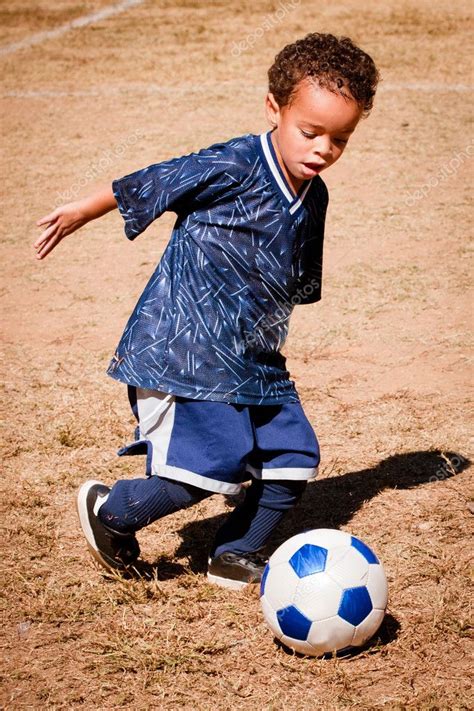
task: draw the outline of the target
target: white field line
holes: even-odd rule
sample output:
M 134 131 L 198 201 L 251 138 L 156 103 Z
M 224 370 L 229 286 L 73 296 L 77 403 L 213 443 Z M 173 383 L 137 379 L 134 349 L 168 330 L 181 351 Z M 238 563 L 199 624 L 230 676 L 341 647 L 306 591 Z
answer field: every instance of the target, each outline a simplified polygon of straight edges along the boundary
M 93 24 L 111 16 L 122 12 L 132 7 L 143 3 L 146 0 L 122 0 L 122 2 L 117 3 L 85 16 L 79 17 L 54 29 L 42 32 L 32 35 L 17 42 L 0 47 L 0 56 L 4 56 L 25 48 L 29 48 L 33 46 L 55 38 L 71 30 Z
M 132 94 L 161 94 L 178 96 L 188 94 L 198 94 L 203 93 L 207 95 L 215 91 L 219 92 L 226 88 L 240 88 L 246 91 L 252 90 L 257 92 L 264 92 L 268 89 L 266 85 L 251 85 L 247 83 L 243 85 L 240 81 L 226 81 L 207 84 L 197 84 L 184 83 L 178 86 L 172 86 L 152 84 L 130 84 L 114 87 L 104 87 L 81 90 L 38 90 L 20 91 L 12 90 L 1 93 L 0 98 L 40 99 L 45 98 L 70 97 L 75 98 L 125 95 Z M 468 93 L 474 91 L 474 85 L 427 82 L 387 83 L 381 85 L 378 92 L 419 91 L 429 93 Z

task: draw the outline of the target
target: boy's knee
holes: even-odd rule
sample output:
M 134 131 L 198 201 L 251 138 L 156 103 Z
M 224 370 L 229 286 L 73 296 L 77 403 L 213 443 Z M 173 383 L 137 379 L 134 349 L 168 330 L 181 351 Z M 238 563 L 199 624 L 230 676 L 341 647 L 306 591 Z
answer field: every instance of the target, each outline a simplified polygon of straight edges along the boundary
M 160 477 L 161 485 L 165 491 L 168 498 L 180 509 L 186 508 L 198 502 L 212 494 L 212 492 L 181 482 Z
M 300 500 L 306 488 L 307 484 L 307 480 L 293 480 L 289 481 L 272 480 L 270 481 L 262 481 L 261 494 L 259 498 L 259 505 L 271 509 L 285 511 L 294 507 Z

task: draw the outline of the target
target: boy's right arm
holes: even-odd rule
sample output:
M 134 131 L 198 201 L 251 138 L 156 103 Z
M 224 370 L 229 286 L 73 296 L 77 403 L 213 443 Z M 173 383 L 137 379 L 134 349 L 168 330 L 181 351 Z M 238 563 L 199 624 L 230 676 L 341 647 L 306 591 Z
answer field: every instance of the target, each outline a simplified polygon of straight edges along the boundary
M 41 260 L 55 248 L 64 237 L 74 232 L 88 222 L 99 217 L 116 208 L 117 204 L 110 184 L 99 188 L 93 193 L 80 200 L 62 205 L 36 222 L 37 226 L 47 226 L 33 245 L 36 250 L 36 259 Z

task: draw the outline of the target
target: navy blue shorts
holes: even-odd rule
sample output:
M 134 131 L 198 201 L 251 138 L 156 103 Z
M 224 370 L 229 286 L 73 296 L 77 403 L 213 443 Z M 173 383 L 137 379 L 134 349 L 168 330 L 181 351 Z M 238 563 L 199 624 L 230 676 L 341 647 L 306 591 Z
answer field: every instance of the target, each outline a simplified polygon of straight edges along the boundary
M 138 423 L 135 442 L 119 451 L 119 455 L 146 454 L 146 475 L 157 475 L 196 486 L 209 491 L 227 494 L 238 494 L 243 481 L 253 478 L 267 480 L 308 480 L 316 477 L 320 456 L 316 435 L 299 401 L 280 405 L 247 405 L 191 399 L 160 391 L 129 387 L 129 399 Z

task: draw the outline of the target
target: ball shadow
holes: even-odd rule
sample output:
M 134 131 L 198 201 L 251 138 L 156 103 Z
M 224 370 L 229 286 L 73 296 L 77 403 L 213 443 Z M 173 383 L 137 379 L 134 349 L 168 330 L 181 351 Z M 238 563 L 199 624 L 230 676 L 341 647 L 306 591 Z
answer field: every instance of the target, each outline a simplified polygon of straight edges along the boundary
M 356 657 L 365 654 L 375 654 L 379 652 L 380 648 L 386 646 L 397 639 L 401 627 L 397 619 L 391 613 L 386 613 L 381 625 L 378 630 L 365 644 L 360 646 L 347 648 L 334 653 L 327 653 L 318 658 L 323 659 L 329 659 L 334 658 L 347 659 Z M 299 658 L 308 658 L 308 656 L 295 651 L 288 647 L 277 638 L 273 638 L 276 646 L 289 656 L 295 656 Z

